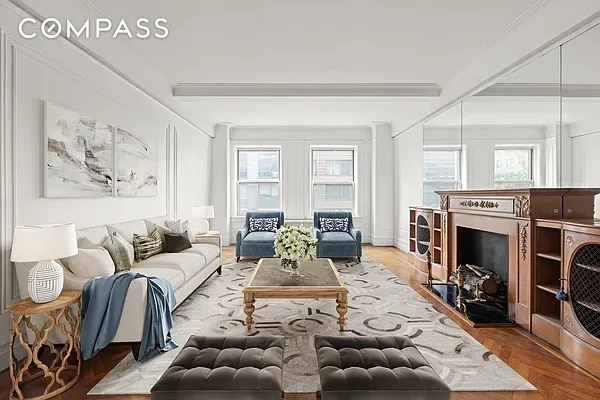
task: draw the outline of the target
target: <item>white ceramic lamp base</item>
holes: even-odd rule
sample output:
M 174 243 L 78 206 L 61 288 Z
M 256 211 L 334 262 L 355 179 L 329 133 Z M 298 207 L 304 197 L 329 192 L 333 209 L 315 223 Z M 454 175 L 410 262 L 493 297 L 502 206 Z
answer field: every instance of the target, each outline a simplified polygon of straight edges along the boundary
M 33 301 L 37 303 L 44 303 L 56 300 L 62 291 L 64 282 L 63 268 L 58 263 L 53 260 L 46 260 L 44 261 L 40 261 L 29 271 L 28 278 L 28 292 Z
M 196 233 L 203 234 L 204 234 L 208 232 L 209 230 L 209 223 L 207 219 L 200 219 L 198 222 L 198 232 Z

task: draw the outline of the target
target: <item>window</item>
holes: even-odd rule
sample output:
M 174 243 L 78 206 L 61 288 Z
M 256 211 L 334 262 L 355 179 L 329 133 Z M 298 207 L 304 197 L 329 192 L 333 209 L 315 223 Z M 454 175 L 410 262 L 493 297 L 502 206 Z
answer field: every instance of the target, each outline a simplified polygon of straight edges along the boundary
M 314 210 L 347 210 L 352 211 L 354 208 L 355 188 L 354 171 L 354 150 L 339 149 L 337 150 L 312 150 L 312 204 Z
M 460 150 L 452 149 L 435 149 L 430 150 L 424 150 L 423 155 L 423 202 L 425 206 L 439 208 L 439 196 L 434 192 L 440 190 L 459 190 L 461 185 L 460 176 L 460 162 L 461 154 Z
M 280 208 L 280 196 L 279 192 L 280 176 L 280 150 L 266 150 L 238 150 L 238 197 L 238 215 L 243 215 L 248 211 L 268 210 Z
M 532 161 L 533 148 L 506 148 L 495 150 L 494 188 L 498 189 L 528 188 L 533 186 Z

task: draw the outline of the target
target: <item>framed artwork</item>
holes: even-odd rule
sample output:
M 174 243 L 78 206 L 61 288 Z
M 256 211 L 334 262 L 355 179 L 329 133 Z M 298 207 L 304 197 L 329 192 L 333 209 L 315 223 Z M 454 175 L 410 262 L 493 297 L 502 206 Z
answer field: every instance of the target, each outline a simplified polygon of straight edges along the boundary
M 157 183 L 157 172 L 156 143 L 147 143 L 142 138 L 122 129 L 117 128 L 115 138 L 116 164 L 116 189 L 115 193 L 117 197 L 148 197 L 157 196 L 158 192 Z
M 92 197 L 109 197 L 113 195 L 113 173 L 114 169 L 113 134 L 114 128 L 109 124 L 81 114 L 77 112 L 48 101 L 44 103 L 44 141 L 45 145 L 44 158 L 44 196 L 59 198 Z

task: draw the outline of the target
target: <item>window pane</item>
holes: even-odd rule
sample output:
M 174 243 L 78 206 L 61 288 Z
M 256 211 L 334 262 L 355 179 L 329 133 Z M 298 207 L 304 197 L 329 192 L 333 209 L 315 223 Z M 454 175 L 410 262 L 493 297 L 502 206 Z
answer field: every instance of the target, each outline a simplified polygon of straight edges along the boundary
M 439 208 L 440 202 L 439 195 L 436 194 L 435 191 L 444 190 L 459 190 L 459 182 L 432 182 L 424 181 L 423 186 L 423 204 L 428 207 Z
M 424 151 L 423 156 L 424 180 L 443 180 L 456 181 L 460 180 L 459 176 L 460 160 L 460 151 L 456 150 L 442 150 L 440 151 Z
M 240 150 L 238 153 L 238 180 L 255 180 L 270 179 L 279 180 L 279 151 L 275 150 L 269 151 L 247 150 Z
M 531 174 L 531 149 L 499 149 L 495 151 L 495 181 L 529 181 L 532 179 Z
M 313 184 L 313 210 L 345 210 L 352 211 L 354 203 L 354 186 L 350 184 Z
M 354 154 L 354 150 L 338 150 L 334 151 L 328 150 L 313 150 L 312 154 L 313 160 L 313 180 L 316 181 L 325 183 L 332 182 L 332 183 L 343 182 L 349 183 L 353 182 L 354 162 L 353 158 Z
M 242 215 L 248 211 L 272 210 L 280 208 L 278 183 L 239 183 L 238 194 L 238 205 L 239 215 Z

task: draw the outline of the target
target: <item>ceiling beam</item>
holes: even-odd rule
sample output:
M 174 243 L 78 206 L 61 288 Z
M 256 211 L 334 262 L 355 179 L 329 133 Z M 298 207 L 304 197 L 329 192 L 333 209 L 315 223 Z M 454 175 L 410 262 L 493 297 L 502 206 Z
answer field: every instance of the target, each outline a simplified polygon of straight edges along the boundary
M 173 89 L 173 97 L 439 97 L 441 91 L 438 85 L 434 83 L 215 83 L 179 83 Z

